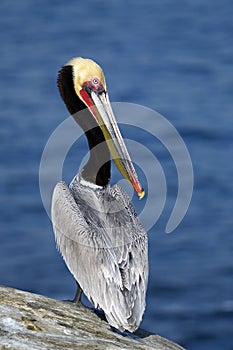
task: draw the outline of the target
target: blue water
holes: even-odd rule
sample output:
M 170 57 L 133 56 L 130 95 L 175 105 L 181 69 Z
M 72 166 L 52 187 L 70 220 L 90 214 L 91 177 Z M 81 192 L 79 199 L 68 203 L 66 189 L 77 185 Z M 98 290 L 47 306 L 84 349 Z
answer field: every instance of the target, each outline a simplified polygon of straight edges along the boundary
M 193 196 L 189 210 L 180 226 L 170 235 L 165 234 L 165 228 L 176 195 L 175 180 L 176 173 L 166 150 L 158 147 L 161 164 L 166 170 L 166 177 L 168 184 L 168 200 L 161 216 L 149 233 L 150 257 L 150 276 L 147 300 L 147 309 L 144 316 L 142 327 L 178 342 L 188 349 L 197 350 L 233 349 L 233 200 L 233 189 L 232 185 L 233 169 L 232 155 L 233 109 L 233 44 L 233 3 L 229 0 L 217 1 L 165 0 L 161 2 L 146 0 L 142 2 L 130 1 L 58 1 L 1 0 L 0 5 L 0 107 L 1 118 L 0 131 L 0 240 L 0 284 L 6 285 L 46 295 L 55 298 L 67 299 L 72 297 L 75 289 L 75 283 L 56 250 L 51 225 L 41 202 L 38 181 L 38 172 L 41 155 L 46 142 L 52 132 L 68 115 L 56 88 L 56 75 L 60 66 L 75 56 L 91 57 L 99 62 L 104 68 L 112 101 L 134 102 L 155 109 L 168 118 L 178 130 L 186 143 L 193 162 L 195 181 Z M 76 164 L 67 162 L 66 174 L 72 178 Z

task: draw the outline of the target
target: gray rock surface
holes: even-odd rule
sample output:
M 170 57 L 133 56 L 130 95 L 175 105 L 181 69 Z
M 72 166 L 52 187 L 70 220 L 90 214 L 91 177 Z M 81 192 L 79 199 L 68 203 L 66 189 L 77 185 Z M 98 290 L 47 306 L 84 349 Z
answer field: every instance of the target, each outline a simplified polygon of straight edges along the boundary
M 123 335 L 112 330 L 106 321 L 102 320 L 96 315 L 94 311 L 81 306 L 79 307 L 69 302 L 55 300 L 42 296 L 6 287 L 0 287 L 0 349 L 40 350 L 47 349 L 51 350 L 56 349 L 107 349 L 111 350 L 120 349 L 135 349 L 180 350 L 184 349 L 180 346 L 157 335 L 152 334 L 143 330 L 139 330 L 133 335 L 128 333 Z

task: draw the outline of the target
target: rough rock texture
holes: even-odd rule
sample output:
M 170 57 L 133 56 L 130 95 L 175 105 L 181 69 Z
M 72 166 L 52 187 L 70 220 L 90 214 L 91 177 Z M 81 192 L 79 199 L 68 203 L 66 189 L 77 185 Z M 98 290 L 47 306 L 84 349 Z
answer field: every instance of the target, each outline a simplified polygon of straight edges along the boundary
M 95 312 L 82 306 L 78 307 L 72 303 L 54 300 L 46 297 L 6 287 L 0 287 L 0 349 L 40 350 L 47 349 L 51 350 L 56 349 L 107 349 L 111 350 L 120 349 L 131 349 L 184 350 L 182 347 L 159 336 L 140 330 L 134 336 L 128 333 L 121 334 L 114 332 L 106 322 L 98 317 Z

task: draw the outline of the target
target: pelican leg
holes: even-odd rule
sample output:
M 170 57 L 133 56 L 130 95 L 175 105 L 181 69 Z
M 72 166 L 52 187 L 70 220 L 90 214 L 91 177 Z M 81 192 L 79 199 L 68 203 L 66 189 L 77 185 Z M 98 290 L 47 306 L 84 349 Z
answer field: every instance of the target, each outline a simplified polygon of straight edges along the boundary
M 78 282 L 76 281 L 77 286 L 77 290 L 74 298 L 72 301 L 74 303 L 78 305 L 79 304 L 81 304 L 81 296 L 83 291 L 80 286 Z

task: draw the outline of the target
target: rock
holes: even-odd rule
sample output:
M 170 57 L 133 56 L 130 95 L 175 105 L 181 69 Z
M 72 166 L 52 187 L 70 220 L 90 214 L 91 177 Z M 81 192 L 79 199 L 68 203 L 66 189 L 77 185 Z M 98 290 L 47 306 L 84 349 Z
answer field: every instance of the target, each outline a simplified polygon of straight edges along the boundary
M 94 311 L 83 306 L 77 306 L 70 302 L 60 301 L 27 292 L 5 287 L 0 287 L 0 294 L 1 298 L 0 309 L 0 349 L 28 350 L 79 349 L 107 349 L 111 350 L 120 349 L 146 349 L 169 350 L 185 350 L 180 346 L 157 335 L 152 334 L 143 330 L 139 330 L 134 334 L 125 333 L 121 334 L 112 330 L 106 321 L 100 319 Z

